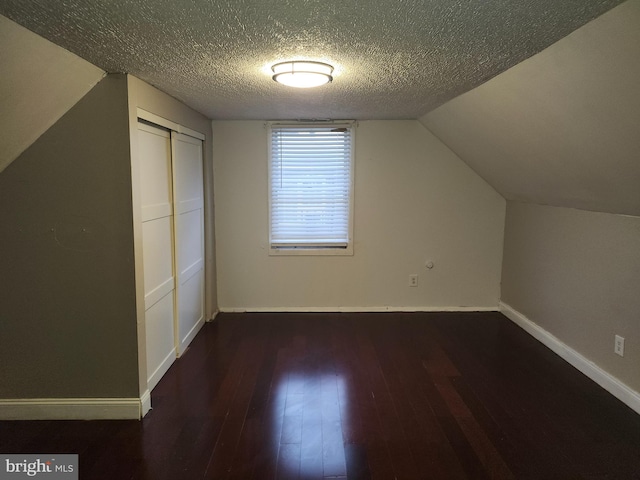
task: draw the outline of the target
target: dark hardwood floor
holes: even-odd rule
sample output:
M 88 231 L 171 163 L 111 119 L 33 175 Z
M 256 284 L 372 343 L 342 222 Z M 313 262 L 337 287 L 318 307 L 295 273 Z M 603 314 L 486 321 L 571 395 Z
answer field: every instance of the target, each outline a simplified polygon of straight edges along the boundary
M 0 422 L 0 453 L 79 453 L 81 479 L 170 479 L 403 479 L 640 479 L 640 417 L 497 313 L 387 314 L 223 314 L 202 330 L 184 356 L 178 360 L 152 393 L 153 410 L 141 421 L 40 421 Z

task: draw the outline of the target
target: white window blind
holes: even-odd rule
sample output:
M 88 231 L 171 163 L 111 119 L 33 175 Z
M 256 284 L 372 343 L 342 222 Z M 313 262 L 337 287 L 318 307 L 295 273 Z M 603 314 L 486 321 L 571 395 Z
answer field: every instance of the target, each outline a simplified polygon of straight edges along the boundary
M 347 248 L 350 242 L 350 223 L 352 180 L 352 125 L 299 126 L 271 126 L 270 163 L 270 242 L 272 248 Z

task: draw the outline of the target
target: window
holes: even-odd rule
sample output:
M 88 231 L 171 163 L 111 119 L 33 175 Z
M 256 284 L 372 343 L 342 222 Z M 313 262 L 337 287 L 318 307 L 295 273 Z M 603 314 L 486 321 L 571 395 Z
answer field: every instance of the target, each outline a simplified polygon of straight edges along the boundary
M 353 253 L 352 234 L 353 190 L 353 123 L 329 124 L 303 124 L 285 125 L 273 123 L 269 125 L 270 133 L 269 163 L 270 225 L 270 253 L 275 254 L 310 254 L 349 255 Z

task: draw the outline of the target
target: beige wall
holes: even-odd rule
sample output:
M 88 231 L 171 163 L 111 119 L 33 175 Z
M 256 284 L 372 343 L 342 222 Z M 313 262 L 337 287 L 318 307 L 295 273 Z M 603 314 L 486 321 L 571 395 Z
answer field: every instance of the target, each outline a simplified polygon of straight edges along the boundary
M 104 71 L 88 62 L 35 34 L 5 17 L 0 15 L 0 113 L 0 172 L 52 125 L 93 87 L 104 77 Z
M 138 396 L 138 382 L 130 166 L 126 77 L 122 75 L 106 77 L 0 174 L 0 269 L 3 281 L 0 290 L 0 398 L 133 398 Z
M 505 201 L 417 121 L 361 121 L 356 132 L 354 255 L 338 257 L 274 257 L 268 255 L 267 132 L 262 122 L 236 121 L 213 121 L 218 280 L 219 305 L 221 309 L 373 309 L 386 308 L 431 309 L 468 307 L 497 308 L 499 295 Z M 419 273 L 419 287 L 408 288 L 408 276 Z M 424 266 L 428 259 L 436 264 L 430 272 Z
M 636 391 L 640 392 L 640 294 L 640 218 L 583 211 L 571 209 L 509 202 L 507 208 L 502 283 L 502 300 L 543 329 Z M 613 351 L 615 333 L 626 338 L 624 359 L 616 355 Z

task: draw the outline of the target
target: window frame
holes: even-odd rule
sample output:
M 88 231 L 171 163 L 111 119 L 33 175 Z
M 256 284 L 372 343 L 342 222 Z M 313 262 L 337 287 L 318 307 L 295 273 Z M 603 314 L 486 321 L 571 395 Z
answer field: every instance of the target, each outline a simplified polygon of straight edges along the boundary
M 355 132 L 357 124 L 354 120 L 342 121 L 302 122 L 288 121 L 284 122 L 276 121 L 266 123 L 268 142 L 268 152 L 267 156 L 268 170 L 268 230 L 267 235 L 269 256 L 352 256 L 354 252 L 353 230 L 354 220 L 354 208 L 355 198 L 354 194 L 355 178 Z M 346 246 L 342 247 L 333 246 L 307 245 L 302 244 L 289 246 L 273 245 L 271 240 L 272 228 L 272 172 L 273 168 L 272 149 L 272 128 L 295 128 L 307 127 L 312 128 L 324 127 L 331 128 L 348 128 L 350 132 L 350 152 L 348 230 L 348 238 Z

